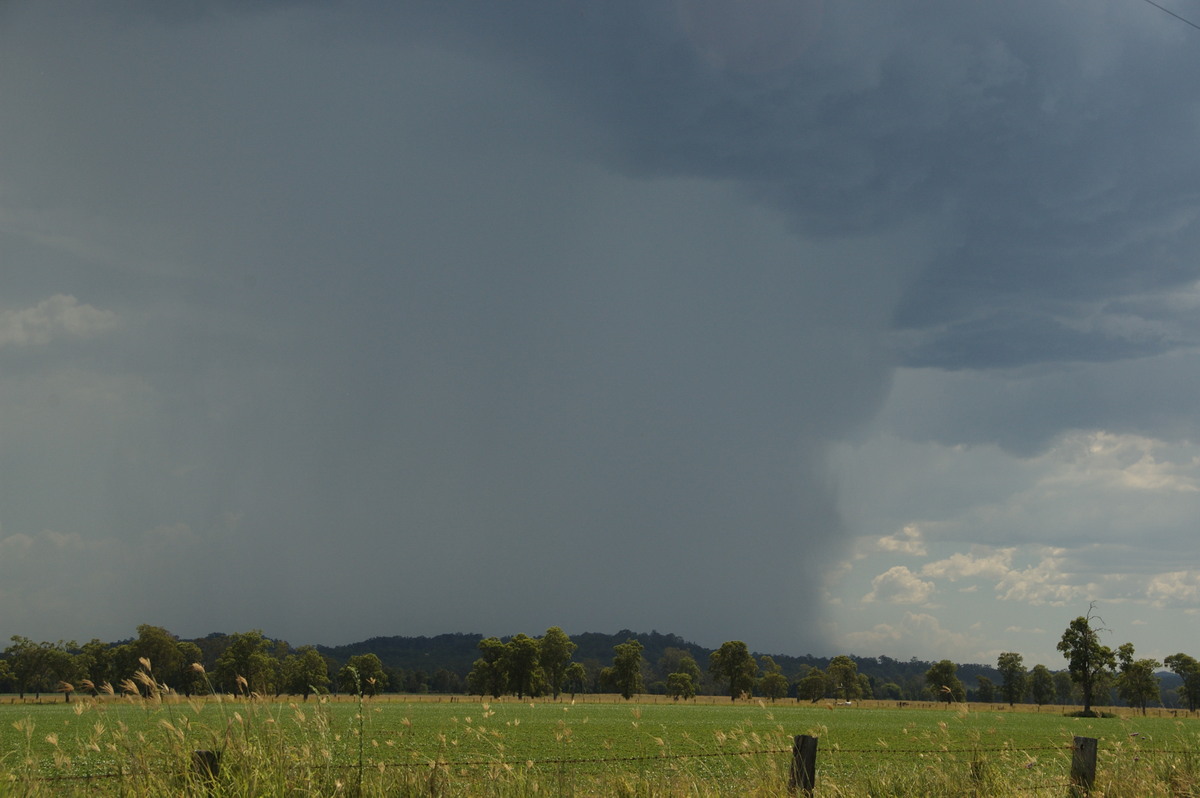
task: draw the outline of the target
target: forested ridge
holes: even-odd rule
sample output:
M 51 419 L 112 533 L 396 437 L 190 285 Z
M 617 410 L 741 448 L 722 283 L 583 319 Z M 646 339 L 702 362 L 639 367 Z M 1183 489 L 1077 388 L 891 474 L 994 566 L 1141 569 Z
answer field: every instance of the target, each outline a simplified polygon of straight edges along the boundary
M 156 679 L 185 695 L 209 691 L 305 695 L 326 692 L 553 695 L 581 693 L 662 694 L 685 700 L 697 694 L 803 700 L 968 700 L 988 702 L 1076 703 L 1081 694 L 1067 669 L 1052 670 L 1041 663 L 1028 672 L 1019 654 L 1003 653 L 996 666 L 850 655 L 826 656 L 752 653 L 738 640 L 712 650 L 673 634 L 624 630 L 612 634 L 589 632 L 569 636 L 555 626 L 536 639 L 522 633 L 502 638 L 473 633 L 449 633 L 429 637 L 382 636 L 340 646 L 296 646 L 256 631 L 183 639 L 160 627 L 141 625 L 136 637 L 107 643 L 96 639 L 81 645 L 72 641 L 40 642 L 16 635 L 0 656 L 0 692 L 29 693 L 92 691 L 136 691 L 136 671 L 150 669 Z M 1157 680 L 1129 705 L 1161 702 L 1168 706 L 1193 705 L 1200 689 L 1182 689 L 1191 659 L 1181 654 L 1184 667 L 1153 674 Z M 1115 667 L 1099 675 L 1100 704 L 1117 698 L 1124 682 Z

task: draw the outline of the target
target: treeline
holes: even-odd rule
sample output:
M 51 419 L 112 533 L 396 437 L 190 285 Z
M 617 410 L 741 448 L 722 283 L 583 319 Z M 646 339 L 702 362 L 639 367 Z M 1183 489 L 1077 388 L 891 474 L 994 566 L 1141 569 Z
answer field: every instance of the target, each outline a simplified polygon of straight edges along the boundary
M 587 693 L 658 694 L 685 700 L 697 695 L 759 696 L 776 701 L 936 700 L 1047 704 L 1160 705 L 1196 709 L 1200 704 L 1200 662 L 1182 653 L 1165 659 L 1175 675 L 1158 672 L 1159 662 L 1134 658 L 1131 643 L 1112 650 L 1086 650 L 1080 661 L 1103 664 L 1084 680 L 1072 661 L 1073 646 L 1097 642 L 1087 619 L 1073 621 L 1060 646 L 1070 666 L 1056 672 L 1041 663 L 1027 670 L 1019 653 L 1002 653 L 995 666 L 843 655 L 828 658 L 753 654 L 738 640 L 712 651 L 670 634 L 622 632 L 612 635 L 593 633 L 570 636 L 553 626 L 538 638 L 520 634 L 505 638 L 456 633 L 431 637 L 380 637 L 343 647 L 293 646 L 255 631 L 182 640 L 160 626 L 139 625 L 136 638 L 115 642 L 39 642 L 15 635 L 0 655 L 0 692 L 35 694 L 61 691 L 68 701 L 73 692 L 140 692 L 139 672 L 183 695 L 209 692 L 269 695 L 327 693 L 426 693 L 534 696 Z

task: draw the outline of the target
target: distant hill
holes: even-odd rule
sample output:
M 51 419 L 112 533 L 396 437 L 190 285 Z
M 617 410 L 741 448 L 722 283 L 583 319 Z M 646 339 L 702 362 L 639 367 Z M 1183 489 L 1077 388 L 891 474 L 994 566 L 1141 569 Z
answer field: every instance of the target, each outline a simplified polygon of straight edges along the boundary
M 480 654 L 477 645 L 484 635 L 476 633 L 451 633 L 428 637 L 379 637 L 341 646 L 316 646 L 323 654 L 339 662 L 345 662 L 350 656 L 375 653 L 387 668 L 431 674 L 442 668 L 465 677 Z M 669 648 L 687 651 L 706 672 L 712 650 L 673 634 L 654 631 L 647 633 L 624 629 L 613 634 L 586 632 L 569 636 L 578 647 L 572 658 L 595 670 L 611 664 L 614 646 L 634 638 L 643 644 L 643 654 L 653 678 L 665 677 L 655 671 Z M 899 660 L 888 657 L 863 657 L 851 655 L 858 665 L 859 672 L 865 674 L 879 685 L 891 683 L 919 692 L 924 685 L 924 676 L 933 663 L 920 660 Z M 807 667 L 827 668 L 831 657 L 771 654 L 789 680 Z M 959 664 L 958 676 L 968 689 L 975 690 L 980 674 L 1000 685 L 1002 677 L 994 666 L 978 664 Z M 757 658 L 766 652 L 754 652 Z
M 352 656 L 373 653 L 380 658 L 385 667 L 410 671 L 420 670 L 431 674 L 440 669 L 445 669 L 464 676 L 470 671 L 473 663 L 480 655 L 477 646 L 484 636 L 477 633 L 450 633 L 429 637 L 376 637 L 356 643 L 333 647 L 315 646 L 321 653 L 343 663 Z

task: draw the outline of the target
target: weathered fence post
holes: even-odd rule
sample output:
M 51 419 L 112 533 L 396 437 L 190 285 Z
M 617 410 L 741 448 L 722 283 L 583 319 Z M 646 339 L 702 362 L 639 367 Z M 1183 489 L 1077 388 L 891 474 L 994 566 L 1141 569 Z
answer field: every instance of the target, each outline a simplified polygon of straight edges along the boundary
M 202 784 L 211 787 L 215 785 L 219 774 L 220 760 L 220 752 L 211 750 L 194 750 L 192 756 L 193 772 Z
M 808 735 L 798 735 L 794 737 L 792 761 L 789 780 L 789 791 L 794 794 L 799 790 L 806 796 L 812 796 L 815 785 L 815 767 L 818 738 Z
M 1097 759 L 1097 739 L 1077 736 L 1073 738 L 1073 750 L 1070 777 L 1072 798 L 1089 795 L 1095 780 Z

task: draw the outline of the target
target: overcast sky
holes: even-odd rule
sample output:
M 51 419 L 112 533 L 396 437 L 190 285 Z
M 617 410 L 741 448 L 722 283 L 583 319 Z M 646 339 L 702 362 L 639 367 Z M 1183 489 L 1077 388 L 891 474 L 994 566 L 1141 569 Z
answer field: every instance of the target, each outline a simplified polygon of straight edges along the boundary
M 760 651 L 993 662 L 1002 650 L 1062 668 L 1054 646 L 1068 622 L 1095 601 L 1114 645 L 1130 640 L 1144 657 L 1189 650 L 1200 609 L 1200 31 L 1140 0 L 912 0 L 610 0 L 574 3 L 34 2 L 0 4 L 0 637 L 123 639 L 148 622 L 185 636 L 257 628 L 295 643 L 345 643 L 378 635 L 661 630 L 710 646 L 735 638 Z M 1173 0 L 1175 12 L 1200 19 L 1200 4 Z

